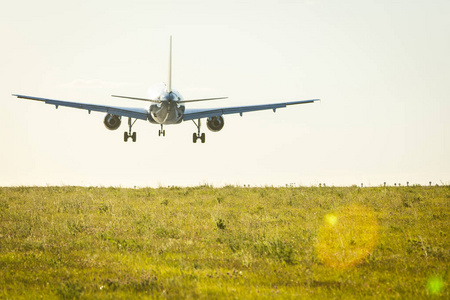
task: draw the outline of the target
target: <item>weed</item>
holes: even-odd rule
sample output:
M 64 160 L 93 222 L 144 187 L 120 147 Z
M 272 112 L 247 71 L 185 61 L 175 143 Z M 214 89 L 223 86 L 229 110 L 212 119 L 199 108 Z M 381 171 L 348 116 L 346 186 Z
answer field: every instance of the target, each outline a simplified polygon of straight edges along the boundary
M 277 239 L 268 241 L 268 240 L 263 239 L 257 242 L 254 246 L 257 253 L 262 256 L 268 256 L 279 260 L 288 264 L 294 264 L 294 247 L 293 243 L 284 241 Z
M 75 282 L 65 282 L 60 285 L 56 290 L 56 294 L 62 299 L 66 300 L 79 299 L 81 296 L 83 292 L 83 288 L 79 283 Z
M 168 238 L 177 239 L 180 237 L 177 229 L 173 228 L 172 228 L 159 227 L 154 230 L 154 234 L 158 237 L 161 238 Z
M 102 214 L 105 214 L 111 211 L 110 206 L 102 202 L 101 202 L 98 208 L 98 212 Z
M 226 227 L 225 221 L 223 219 L 219 218 L 216 222 L 216 225 L 218 229 L 224 230 Z
M 87 230 L 87 226 L 85 225 L 83 221 L 77 220 L 67 220 L 67 227 L 70 233 L 74 235 L 80 233 L 84 232 Z

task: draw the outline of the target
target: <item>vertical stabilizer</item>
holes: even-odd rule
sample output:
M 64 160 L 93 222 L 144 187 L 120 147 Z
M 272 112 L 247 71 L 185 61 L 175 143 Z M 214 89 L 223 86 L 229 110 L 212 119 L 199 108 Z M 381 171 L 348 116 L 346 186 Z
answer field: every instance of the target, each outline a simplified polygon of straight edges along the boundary
M 171 86 L 172 86 L 171 82 L 172 68 L 172 36 L 170 36 L 170 49 L 169 66 L 168 82 L 167 85 L 167 92 L 170 93 L 172 91 Z

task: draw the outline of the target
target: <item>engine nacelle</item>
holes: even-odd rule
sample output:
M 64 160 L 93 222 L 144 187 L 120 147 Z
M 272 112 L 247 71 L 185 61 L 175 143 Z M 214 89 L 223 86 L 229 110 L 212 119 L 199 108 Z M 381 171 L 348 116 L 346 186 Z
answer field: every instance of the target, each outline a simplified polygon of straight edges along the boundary
M 216 117 L 211 117 L 207 119 L 207 126 L 210 131 L 217 132 L 221 130 L 224 126 L 224 120 L 222 116 L 214 116 Z
M 105 117 L 104 122 L 105 127 L 110 130 L 116 130 L 120 127 L 121 123 L 121 120 L 119 116 L 111 114 L 107 114 Z

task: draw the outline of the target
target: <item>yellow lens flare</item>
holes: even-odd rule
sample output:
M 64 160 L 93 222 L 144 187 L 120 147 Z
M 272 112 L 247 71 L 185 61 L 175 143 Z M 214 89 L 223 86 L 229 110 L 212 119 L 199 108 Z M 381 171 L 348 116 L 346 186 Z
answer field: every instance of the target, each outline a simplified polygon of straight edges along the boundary
M 336 216 L 332 214 L 329 214 L 325 216 L 325 218 L 326 222 L 332 226 L 334 226 L 335 225 L 337 221 L 337 217 Z
M 362 205 L 351 205 L 342 208 L 336 212 L 331 214 L 327 214 L 324 218 L 324 224 L 320 227 L 316 247 L 316 253 L 319 259 L 325 264 L 332 267 L 344 269 L 361 263 L 371 254 L 377 242 L 379 226 L 376 218 L 370 209 Z

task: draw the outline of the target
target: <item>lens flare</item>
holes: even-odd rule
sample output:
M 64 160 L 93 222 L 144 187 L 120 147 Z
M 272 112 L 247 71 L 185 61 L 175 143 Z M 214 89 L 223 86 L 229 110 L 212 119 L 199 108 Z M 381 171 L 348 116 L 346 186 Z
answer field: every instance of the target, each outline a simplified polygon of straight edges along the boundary
M 440 294 L 444 286 L 443 280 L 441 278 L 437 277 L 432 277 L 434 278 L 430 278 L 427 283 L 427 287 L 430 294 L 435 295 Z
M 325 216 L 325 218 L 326 222 L 327 222 L 332 226 L 334 226 L 335 225 L 337 221 L 337 217 L 336 216 L 332 214 L 329 214 Z
M 376 244 L 378 235 L 378 223 L 372 211 L 367 207 L 360 205 L 351 205 L 342 208 L 336 212 L 331 214 L 327 214 L 324 218 L 324 223 L 319 230 L 318 238 L 316 246 L 316 253 L 319 259 L 325 264 L 329 266 L 344 269 L 361 263 L 373 250 Z

